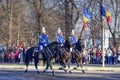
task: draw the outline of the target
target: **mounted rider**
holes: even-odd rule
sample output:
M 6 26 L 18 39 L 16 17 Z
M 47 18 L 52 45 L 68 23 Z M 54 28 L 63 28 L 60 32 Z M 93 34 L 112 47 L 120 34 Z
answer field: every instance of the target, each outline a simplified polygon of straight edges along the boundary
M 61 28 L 58 28 L 56 38 L 55 36 L 55 41 L 59 42 L 60 43 L 62 44 L 60 45 L 64 45 L 65 42 L 63 34 L 62 36 Z
M 59 27 L 57 31 L 57 33 L 55 37 L 55 41 L 61 44 L 61 46 L 63 46 L 65 42 L 64 37 L 62 34 L 61 28 Z M 59 52 L 58 48 L 55 48 L 55 52 L 56 54 L 60 54 L 60 50 Z
M 74 44 L 76 44 L 77 40 L 77 38 L 76 38 L 74 29 L 73 29 L 69 38 L 73 43 Z
M 75 46 L 76 43 L 77 41 L 77 38 L 76 38 L 74 29 L 73 29 L 69 38 Z M 73 49 L 69 50 L 72 51 L 72 50 Z
M 74 29 L 73 29 L 69 38 L 71 40 L 75 47 L 77 40 L 77 38 L 76 38 Z M 71 49 L 70 47 L 70 51 L 73 53 L 74 52 L 72 47 Z M 74 63 L 75 63 L 75 60 L 72 58 L 71 62 Z
M 40 36 L 39 37 L 39 43 L 38 41 L 39 46 L 39 50 L 43 50 L 43 47 L 48 45 L 49 44 L 50 44 L 49 38 L 46 32 L 46 30 L 44 26 L 42 29 L 42 32 Z

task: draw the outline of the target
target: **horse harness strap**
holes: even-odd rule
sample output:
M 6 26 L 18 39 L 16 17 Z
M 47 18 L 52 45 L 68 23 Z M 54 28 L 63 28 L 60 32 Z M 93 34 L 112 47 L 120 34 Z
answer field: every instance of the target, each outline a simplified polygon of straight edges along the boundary
M 80 51 L 77 49 L 76 50 L 80 56 L 82 55 Z
M 53 55 L 50 49 L 47 47 L 48 50 L 51 56 L 53 57 Z
M 68 55 L 68 51 L 67 53 L 66 49 L 62 49 L 65 51 L 66 55 Z

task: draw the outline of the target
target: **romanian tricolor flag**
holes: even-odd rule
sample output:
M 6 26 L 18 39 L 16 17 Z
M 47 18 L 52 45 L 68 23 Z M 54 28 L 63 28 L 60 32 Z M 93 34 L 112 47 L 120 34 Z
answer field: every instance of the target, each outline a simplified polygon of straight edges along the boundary
M 86 27 L 86 23 L 88 22 L 88 18 L 89 20 L 92 14 L 86 9 L 84 9 L 83 12 L 83 24 L 84 30 Z
M 86 28 L 86 24 L 88 20 L 84 14 L 83 15 L 83 24 L 84 30 Z
M 106 12 L 107 22 L 110 23 L 111 19 L 111 17 L 109 16 L 111 16 L 109 12 L 109 11 L 106 10 Z
M 112 20 L 111 19 L 109 11 L 105 10 L 105 9 L 101 3 L 100 8 L 101 15 L 107 17 L 107 21 L 108 23 Z

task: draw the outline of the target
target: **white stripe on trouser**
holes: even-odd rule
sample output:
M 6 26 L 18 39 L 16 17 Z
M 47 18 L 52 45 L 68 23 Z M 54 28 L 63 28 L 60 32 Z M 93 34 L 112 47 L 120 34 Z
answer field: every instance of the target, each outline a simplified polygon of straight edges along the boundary
M 72 48 L 70 48 L 70 52 L 72 52 Z

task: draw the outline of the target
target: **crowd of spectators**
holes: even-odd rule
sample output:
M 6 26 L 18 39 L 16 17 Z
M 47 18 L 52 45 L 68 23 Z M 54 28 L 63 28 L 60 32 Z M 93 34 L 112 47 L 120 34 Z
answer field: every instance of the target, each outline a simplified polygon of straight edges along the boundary
M 87 49 L 85 48 L 83 51 L 83 64 L 102 64 L 102 53 L 101 48 L 97 47 L 93 47 L 95 48 Z M 105 49 L 105 63 L 108 64 L 120 64 L 120 47 L 117 48 L 117 49 L 113 47 L 108 47 L 110 48 Z
M 24 56 L 25 54 L 23 48 L 20 49 L 16 48 L 14 49 L 8 49 L 8 51 L 7 52 L 3 52 L 4 56 L 4 62 L 16 63 L 23 62 L 24 62 Z
M 12 63 L 15 63 L 24 62 L 25 54 L 25 48 L 23 47 L 17 47 L 15 46 L 11 48 L 3 47 L 1 51 L 0 52 L 0 57 L 1 55 L 0 59 L 1 57 L 0 62 Z

